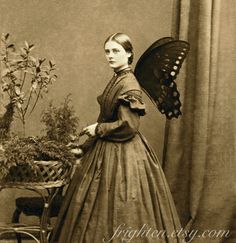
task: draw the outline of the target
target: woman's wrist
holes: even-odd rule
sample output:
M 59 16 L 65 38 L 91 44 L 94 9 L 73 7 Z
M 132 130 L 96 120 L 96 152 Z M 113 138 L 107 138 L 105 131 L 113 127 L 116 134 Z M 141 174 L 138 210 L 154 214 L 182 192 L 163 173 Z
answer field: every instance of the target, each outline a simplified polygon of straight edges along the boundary
M 101 135 L 101 131 L 100 127 L 101 123 L 97 123 L 95 130 L 95 135 L 100 136 Z

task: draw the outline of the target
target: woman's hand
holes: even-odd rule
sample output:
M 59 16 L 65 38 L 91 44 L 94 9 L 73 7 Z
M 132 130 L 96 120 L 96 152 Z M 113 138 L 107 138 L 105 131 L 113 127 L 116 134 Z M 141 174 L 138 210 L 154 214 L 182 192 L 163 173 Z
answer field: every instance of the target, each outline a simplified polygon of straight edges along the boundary
M 71 151 L 77 158 L 81 158 L 84 154 L 82 149 L 78 148 L 73 148 L 75 149 L 71 149 Z
M 93 124 L 84 128 L 83 129 L 81 133 L 80 132 L 79 136 L 83 136 L 85 134 L 89 136 L 90 137 L 91 136 L 95 136 L 96 135 L 95 131 L 98 124 L 99 123 L 94 123 L 96 124 Z

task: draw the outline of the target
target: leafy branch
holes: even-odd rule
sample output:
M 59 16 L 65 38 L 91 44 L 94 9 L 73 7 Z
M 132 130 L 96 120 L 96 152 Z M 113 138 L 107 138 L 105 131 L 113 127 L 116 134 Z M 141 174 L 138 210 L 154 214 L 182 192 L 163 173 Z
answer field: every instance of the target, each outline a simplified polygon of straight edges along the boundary
M 0 62 L 1 74 L 0 84 L 3 92 L 7 94 L 11 103 L 14 103 L 14 107 L 16 108 L 17 115 L 14 116 L 22 121 L 23 128 L 25 133 L 25 124 L 26 120 L 32 113 L 35 109 L 37 105 L 40 98 L 43 98 L 43 93 L 48 93 L 48 86 L 52 84 L 57 79 L 57 75 L 55 74 L 56 66 L 50 59 L 47 63 L 45 58 L 34 57 L 32 54 L 33 49 L 35 48 L 35 44 L 30 44 L 25 40 L 24 46 L 17 50 L 16 45 L 10 42 L 9 38 L 9 34 L 3 34 L 1 38 Z

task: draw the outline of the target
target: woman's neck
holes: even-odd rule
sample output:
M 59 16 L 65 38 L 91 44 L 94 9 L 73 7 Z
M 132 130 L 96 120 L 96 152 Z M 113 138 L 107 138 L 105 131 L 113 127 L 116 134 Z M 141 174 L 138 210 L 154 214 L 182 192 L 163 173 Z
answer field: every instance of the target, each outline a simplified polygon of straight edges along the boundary
M 114 70 L 115 73 L 119 73 L 128 69 L 130 69 L 130 65 L 126 64 L 128 65 L 123 66 L 119 68 L 115 69 Z

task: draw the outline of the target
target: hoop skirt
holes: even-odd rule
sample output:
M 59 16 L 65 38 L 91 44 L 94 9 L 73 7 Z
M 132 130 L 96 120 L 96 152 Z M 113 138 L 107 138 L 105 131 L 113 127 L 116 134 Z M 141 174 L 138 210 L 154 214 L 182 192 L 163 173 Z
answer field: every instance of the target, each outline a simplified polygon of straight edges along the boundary
M 158 160 L 144 138 L 138 131 L 140 116 L 145 115 L 145 106 L 142 101 L 140 87 L 131 70 L 128 69 L 114 76 L 98 100 L 101 110 L 96 131 L 96 136 L 88 139 L 82 147 L 85 153 L 80 165 L 76 170 L 66 194 L 52 238 L 50 242 L 69 243 L 94 243 L 107 242 L 118 243 L 123 242 L 146 243 L 183 243 L 183 238 L 177 233 L 181 228 L 170 191 Z

